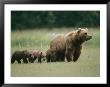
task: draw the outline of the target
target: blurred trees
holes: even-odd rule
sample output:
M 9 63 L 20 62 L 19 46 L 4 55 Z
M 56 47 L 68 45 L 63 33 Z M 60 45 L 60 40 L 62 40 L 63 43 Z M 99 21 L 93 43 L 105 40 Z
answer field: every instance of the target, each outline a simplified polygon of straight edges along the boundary
M 12 11 L 11 14 L 11 26 L 12 30 L 18 29 L 22 29 L 37 28 L 46 28 L 61 27 L 99 27 L 100 25 L 100 12 L 98 11 Z

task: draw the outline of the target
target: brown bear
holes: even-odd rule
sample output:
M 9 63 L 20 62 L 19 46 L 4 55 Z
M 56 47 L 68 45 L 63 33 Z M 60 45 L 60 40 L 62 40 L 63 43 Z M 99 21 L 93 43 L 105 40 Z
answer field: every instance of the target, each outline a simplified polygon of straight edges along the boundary
M 46 53 L 39 50 L 28 50 L 28 53 L 32 56 L 29 58 L 29 62 L 33 63 L 36 59 L 38 59 L 38 63 L 41 63 L 42 61 L 41 62 L 42 58 L 46 57 Z
M 60 35 L 53 39 L 50 43 L 50 49 L 55 52 L 51 52 L 54 53 L 57 60 L 58 61 L 65 61 L 65 57 L 68 62 L 73 61 L 77 61 L 81 53 L 82 45 L 84 42 L 90 40 L 92 37 L 88 31 L 88 29 L 86 28 L 81 29 L 83 28 L 81 28 L 75 31 L 72 31 L 70 32 L 65 35 Z
M 63 62 L 65 59 L 65 52 L 66 44 L 65 46 L 66 40 L 65 39 L 65 35 L 61 34 L 63 35 L 59 35 L 51 41 L 50 45 L 50 49 L 54 52 L 51 52 L 54 53 L 54 56 L 56 60 L 56 61 Z M 50 54 L 52 55 L 53 55 L 53 54 Z
M 49 48 L 46 52 L 46 55 L 47 63 L 50 62 L 56 62 L 56 55 L 54 50 L 50 49 Z
M 16 60 L 18 63 L 22 63 L 21 62 L 22 59 L 24 63 L 28 63 L 28 58 L 32 57 L 31 56 L 31 54 L 29 54 L 27 50 L 23 50 L 25 51 L 15 51 L 12 55 L 11 61 L 12 65 Z

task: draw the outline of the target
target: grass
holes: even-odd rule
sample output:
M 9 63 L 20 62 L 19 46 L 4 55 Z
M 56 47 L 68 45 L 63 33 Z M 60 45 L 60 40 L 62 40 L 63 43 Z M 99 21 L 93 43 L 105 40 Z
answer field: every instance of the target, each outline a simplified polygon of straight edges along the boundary
M 48 63 L 44 62 L 40 64 L 36 62 L 31 64 L 32 63 L 26 64 L 16 64 L 18 63 L 11 64 L 11 76 L 26 77 L 45 77 L 50 76 L 55 77 L 59 76 L 68 77 L 95 77 L 100 76 L 100 31 L 97 27 L 97 29 L 90 28 L 89 31 L 92 32 L 93 36 L 93 38 L 89 41 L 85 42 L 83 46 L 82 53 L 78 61 L 74 63 L 75 62 L 69 62 L 71 63 L 65 62 Z M 64 28 L 61 29 L 55 28 L 50 30 L 48 29 L 43 29 L 35 30 L 37 29 L 31 30 L 25 30 L 19 31 L 19 30 L 11 32 L 11 50 L 12 54 L 15 50 L 35 49 L 40 49 L 44 51 L 45 51 L 49 48 L 49 44 L 51 40 L 55 37 L 56 34 L 65 33 L 66 33 L 73 30 L 73 28 L 68 28 L 70 29 Z

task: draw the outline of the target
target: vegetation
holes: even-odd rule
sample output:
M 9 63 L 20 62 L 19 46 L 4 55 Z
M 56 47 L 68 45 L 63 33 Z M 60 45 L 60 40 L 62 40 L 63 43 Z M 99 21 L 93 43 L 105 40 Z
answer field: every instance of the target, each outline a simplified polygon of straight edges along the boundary
M 44 62 L 40 64 L 35 61 L 35 63 L 23 64 L 24 63 L 20 64 L 17 63 L 11 64 L 11 76 L 31 77 L 54 76 L 61 76 L 81 77 L 95 77 L 100 76 L 100 33 L 99 28 L 89 28 L 89 31 L 92 32 L 93 36 L 93 38 L 85 43 L 83 47 L 82 53 L 78 61 L 74 63 L 75 62 L 69 62 L 71 63 L 65 62 L 47 63 L 44 60 Z M 45 51 L 49 48 L 49 44 L 52 39 L 58 34 L 64 33 L 64 34 L 75 29 L 71 28 L 55 28 L 51 29 L 45 28 L 41 28 L 43 29 L 36 29 L 20 30 L 12 31 L 11 34 L 11 49 L 12 53 L 17 50 L 34 49 L 40 49 L 44 51 Z
M 58 34 L 64 34 L 75 29 L 75 28 L 84 27 L 89 27 L 89 31 L 92 32 L 93 36 L 93 38 L 85 43 L 83 46 L 82 53 L 80 57 L 77 62 L 73 62 L 67 63 L 69 62 L 64 62 L 46 63 L 45 61 L 42 63 L 37 63 L 37 59 L 34 63 L 23 64 L 25 63 L 19 64 L 17 63 L 11 64 L 11 76 L 20 77 L 37 77 L 52 76 L 52 77 L 56 76 L 60 76 L 67 77 L 65 76 L 78 77 L 96 77 L 100 76 L 100 27 L 99 29 L 100 23 L 100 11 L 11 11 L 11 55 L 14 51 L 19 50 L 21 50 L 40 49 L 44 51 L 46 51 L 49 47 L 50 41 Z
M 49 28 L 62 27 L 86 27 L 84 26 L 89 27 L 99 27 L 100 25 L 100 12 L 98 11 L 12 11 L 11 14 L 11 24 L 12 30 L 21 29 L 39 28 L 47 28 L 45 27 Z

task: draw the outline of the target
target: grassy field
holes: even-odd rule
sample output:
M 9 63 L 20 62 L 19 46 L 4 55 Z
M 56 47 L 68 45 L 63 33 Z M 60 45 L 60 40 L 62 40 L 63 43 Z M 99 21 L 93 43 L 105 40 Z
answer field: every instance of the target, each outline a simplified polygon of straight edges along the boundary
M 20 77 L 50 77 L 48 76 L 57 77 L 92 77 L 96 77 L 100 76 L 100 29 L 96 28 L 97 29 L 90 28 L 89 30 L 91 33 L 92 31 L 93 37 L 90 41 L 85 42 L 83 46 L 82 53 L 78 61 L 77 62 L 73 62 L 67 63 L 69 62 L 64 62 L 48 63 L 44 62 L 40 64 L 36 62 L 35 63 L 23 64 L 24 63 L 20 64 L 17 63 L 11 64 L 11 76 Z M 43 29 L 35 30 L 37 29 L 31 30 L 22 30 L 12 31 L 11 34 L 11 53 L 12 53 L 17 50 L 34 49 L 40 49 L 44 51 L 45 51 L 49 48 L 49 44 L 52 39 L 58 34 L 64 34 L 68 32 L 73 30 L 72 28 L 66 29 L 68 28 L 57 29 L 59 28 L 55 28 L 50 30 L 48 29 Z

